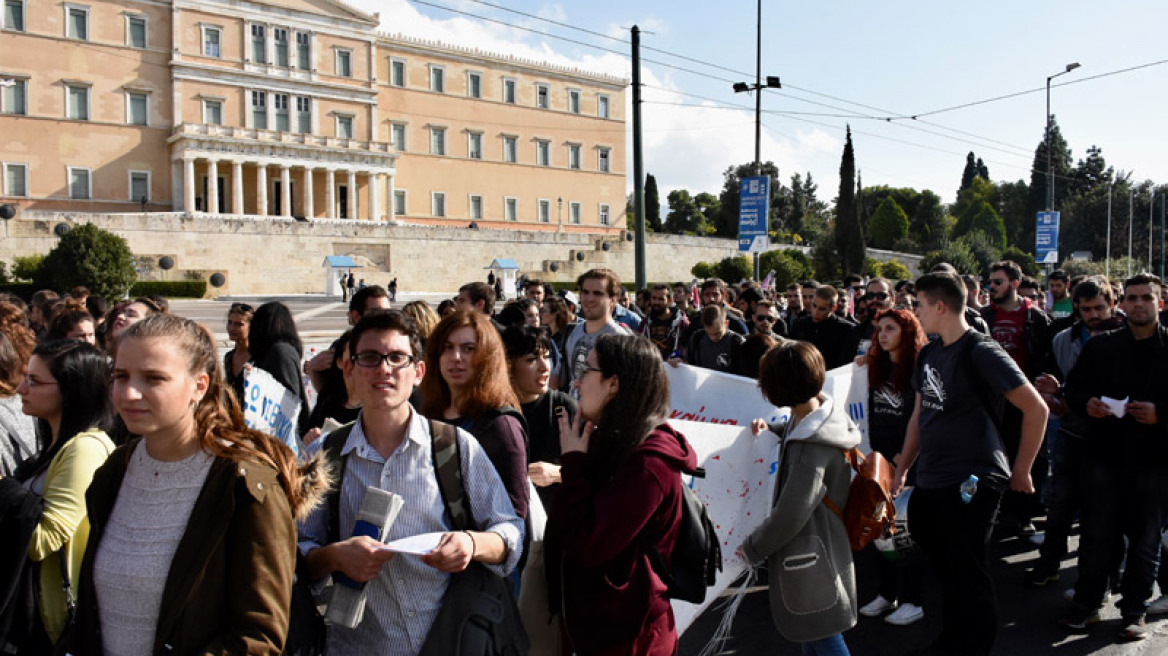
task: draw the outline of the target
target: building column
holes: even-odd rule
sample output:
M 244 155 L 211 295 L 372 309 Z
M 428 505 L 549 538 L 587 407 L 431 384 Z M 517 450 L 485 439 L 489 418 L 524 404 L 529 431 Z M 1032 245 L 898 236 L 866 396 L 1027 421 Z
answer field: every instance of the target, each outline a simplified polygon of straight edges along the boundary
M 383 174 L 379 173 L 371 173 L 369 176 L 369 191 L 370 219 L 379 223 L 382 219 L 382 209 L 380 195 L 380 190 L 383 184 Z
M 267 175 L 267 165 L 261 162 L 257 168 L 257 214 L 261 216 L 266 216 L 269 214 L 268 209 L 268 197 L 267 190 L 268 186 Z
M 281 165 L 281 216 L 289 219 L 292 215 L 291 183 L 290 176 L 290 167 L 287 165 Z
M 354 220 L 359 218 L 357 213 L 358 205 L 356 201 L 358 196 L 356 172 L 349 169 L 347 179 L 348 190 L 347 197 L 349 218 Z
M 311 220 L 316 217 L 314 213 L 313 182 L 313 169 L 305 166 L 303 178 L 303 197 L 304 215 L 307 220 Z
M 239 161 L 232 161 L 232 213 L 236 215 L 242 215 L 244 212 L 243 183 L 242 163 Z
M 195 166 L 193 158 L 187 157 L 183 157 L 183 208 L 186 213 L 193 213 L 195 210 L 196 186 Z
M 392 223 L 397 219 L 396 214 L 395 175 L 391 173 L 387 175 L 388 180 L 387 189 L 388 197 L 388 221 Z
M 326 169 L 326 217 L 330 219 L 336 219 L 337 214 L 336 209 L 336 171 L 333 169 Z
M 208 159 L 207 172 L 207 207 L 206 209 L 209 214 L 218 214 L 219 207 L 218 178 L 218 162 L 215 158 Z

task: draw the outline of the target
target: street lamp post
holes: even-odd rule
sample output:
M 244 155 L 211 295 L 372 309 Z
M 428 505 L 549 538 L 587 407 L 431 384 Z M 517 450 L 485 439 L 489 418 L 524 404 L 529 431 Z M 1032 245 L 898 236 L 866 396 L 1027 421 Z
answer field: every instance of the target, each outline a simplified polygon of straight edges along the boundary
M 761 73 L 761 32 L 762 0 L 758 0 L 757 5 L 756 38 L 756 79 L 754 83 L 738 82 L 733 84 L 734 93 L 738 93 L 754 91 L 756 95 L 755 120 L 755 148 L 754 167 L 756 176 L 762 176 L 761 158 L 761 90 L 765 88 L 781 88 L 780 78 L 776 76 L 767 76 L 765 84 L 763 84 Z M 754 279 L 759 281 L 759 254 L 755 252 L 753 256 L 754 270 Z M 769 212 L 765 220 L 769 232 Z
M 562 211 L 562 197 L 557 198 L 558 212 L 558 227 L 557 232 L 563 232 Z
M 1052 158 L 1050 138 L 1051 128 L 1050 93 L 1051 81 L 1055 78 L 1070 72 L 1081 65 L 1077 62 L 1066 65 L 1065 70 L 1050 76 L 1046 77 L 1046 128 L 1045 137 L 1047 192 L 1047 202 L 1046 207 L 1047 211 L 1053 211 L 1054 207 L 1054 196 L 1053 179 Z

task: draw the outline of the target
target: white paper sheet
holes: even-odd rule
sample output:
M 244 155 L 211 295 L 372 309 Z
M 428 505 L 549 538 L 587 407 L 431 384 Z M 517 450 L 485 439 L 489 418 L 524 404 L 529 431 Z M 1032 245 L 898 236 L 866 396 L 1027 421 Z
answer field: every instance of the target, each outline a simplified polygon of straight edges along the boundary
M 1104 396 L 1100 400 L 1109 407 L 1111 413 L 1118 418 L 1122 418 L 1126 412 L 1126 405 L 1128 402 L 1130 397 L 1119 400 Z
M 380 548 L 380 550 L 403 554 L 424 555 L 432 551 L 439 543 L 444 533 L 440 532 L 432 532 L 399 539 L 386 544 Z

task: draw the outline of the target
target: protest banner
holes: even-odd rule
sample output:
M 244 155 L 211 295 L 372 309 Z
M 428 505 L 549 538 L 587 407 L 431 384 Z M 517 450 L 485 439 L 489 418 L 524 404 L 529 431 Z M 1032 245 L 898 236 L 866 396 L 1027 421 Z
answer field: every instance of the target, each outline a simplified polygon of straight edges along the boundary
M 297 394 L 289 390 L 265 371 L 256 367 L 249 367 L 245 374 L 244 392 L 245 422 L 248 427 L 273 436 L 285 443 L 299 456 L 299 437 L 297 433 L 297 422 L 300 410 L 300 400 Z

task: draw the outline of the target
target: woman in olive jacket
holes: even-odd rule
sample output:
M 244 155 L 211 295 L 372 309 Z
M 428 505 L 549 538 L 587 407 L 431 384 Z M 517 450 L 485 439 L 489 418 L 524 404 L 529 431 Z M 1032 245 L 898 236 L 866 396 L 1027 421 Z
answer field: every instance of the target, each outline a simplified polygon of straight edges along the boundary
M 302 472 L 289 449 L 268 436 L 246 429 L 238 406 L 230 394 L 224 394 L 220 366 L 211 335 L 202 325 L 173 315 L 159 315 L 130 326 L 121 336 L 114 368 L 113 403 L 131 433 L 141 436 L 115 451 L 96 474 L 87 494 L 91 533 L 82 567 L 76 627 L 63 647 L 76 656 L 110 653 L 193 654 L 281 654 L 285 641 L 295 561 L 296 533 L 294 514 L 304 514 L 315 505 L 323 482 L 315 460 Z
M 860 432 L 847 416 L 846 408 L 821 391 L 825 375 L 825 361 L 817 349 L 808 342 L 786 341 L 767 351 L 760 363 L 760 387 L 771 404 L 792 409 L 792 418 L 780 432 L 782 437 L 779 480 L 771 513 L 741 546 L 741 554 L 752 564 L 767 558 L 770 575 L 770 604 L 775 625 L 785 638 L 802 644 L 805 656 L 833 656 L 849 654 L 841 633 L 855 625 L 857 618 L 856 588 L 851 549 L 843 521 L 824 503 L 827 497 L 840 509 L 846 505 L 852 471 L 842 452 L 860 444 Z M 754 425 L 756 433 L 763 427 L 758 419 Z

